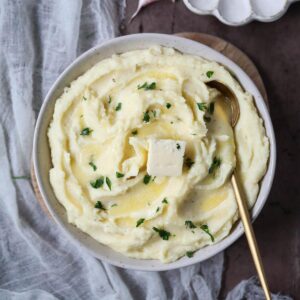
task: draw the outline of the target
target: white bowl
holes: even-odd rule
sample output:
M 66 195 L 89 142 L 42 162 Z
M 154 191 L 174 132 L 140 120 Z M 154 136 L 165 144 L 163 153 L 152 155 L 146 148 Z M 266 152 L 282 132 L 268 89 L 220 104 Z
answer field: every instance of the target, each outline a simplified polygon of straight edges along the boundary
M 274 133 L 272 124 L 267 107 L 259 91 L 253 82 L 243 70 L 228 58 L 216 51 L 200 43 L 183 38 L 170 35 L 160 34 L 136 34 L 116 38 L 108 41 L 100 45 L 89 50 L 76 59 L 58 78 L 46 96 L 38 117 L 34 135 L 33 156 L 34 165 L 38 186 L 49 210 L 55 221 L 59 224 L 61 228 L 69 237 L 95 257 L 108 262 L 114 265 L 130 269 L 153 271 L 168 270 L 190 265 L 207 259 L 225 249 L 240 237 L 243 233 L 243 228 L 241 222 L 238 222 L 229 235 L 221 241 L 213 245 L 198 250 L 192 258 L 184 257 L 172 263 L 165 264 L 157 260 L 145 260 L 129 258 L 96 241 L 73 225 L 68 223 L 65 209 L 58 201 L 55 196 L 49 181 L 49 171 L 51 167 L 50 151 L 48 141 L 47 132 L 49 124 L 52 118 L 56 99 L 61 95 L 65 86 L 89 69 L 96 63 L 115 54 L 137 49 L 142 49 L 147 48 L 153 45 L 160 45 L 168 47 L 172 47 L 184 53 L 201 56 L 207 59 L 216 61 L 228 67 L 236 76 L 244 88 L 254 96 L 256 105 L 260 114 L 264 121 L 265 128 L 270 141 L 270 157 L 267 171 L 262 181 L 258 198 L 252 210 L 252 216 L 254 220 L 257 217 L 265 203 L 271 187 L 274 175 L 276 160 L 276 147 Z

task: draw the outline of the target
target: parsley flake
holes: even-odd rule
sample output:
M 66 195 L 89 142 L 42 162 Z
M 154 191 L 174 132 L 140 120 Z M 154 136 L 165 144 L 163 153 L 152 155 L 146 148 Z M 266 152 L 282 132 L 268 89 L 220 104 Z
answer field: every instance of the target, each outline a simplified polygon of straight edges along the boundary
M 101 177 L 95 180 L 96 181 L 91 181 L 90 184 L 92 187 L 96 189 L 101 187 L 104 183 L 104 179 L 101 175 Z
M 148 185 L 147 184 L 151 181 L 151 176 L 147 174 L 143 177 L 145 178 L 143 180 L 144 184 Z
M 110 104 L 112 100 L 111 96 L 109 96 L 108 99 L 108 104 Z
M 119 172 L 116 172 L 116 176 L 117 178 L 121 178 L 124 177 L 124 174 Z
M 97 201 L 94 207 L 101 210 L 106 210 L 106 209 L 101 202 L 102 201 Z
M 209 123 L 211 120 L 211 118 L 207 116 L 204 115 L 203 118 L 205 122 Z
M 91 130 L 91 129 L 87 127 L 88 128 L 84 128 L 81 132 L 80 135 L 85 136 L 89 135 L 93 130 Z
M 207 110 L 207 106 L 206 103 L 202 103 L 204 102 L 200 103 L 197 103 L 197 105 L 198 109 L 202 111 L 206 111 Z
M 214 72 L 215 71 L 207 71 L 206 74 L 207 77 L 210 78 L 213 76 Z
M 150 116 L 148 111 L 147 110 L 144 114 L 143 119 L 144 122 L 148 123 L 150 120 Z
M 210 237 L 212 242 L 214 242 L 214 236 L 210 233 L 208 225 L 205 224 L 200 227 L 205 233 L 207 233 Z
M 116 203 L 112 205 L 111 208 L 118 206 Z
M 196 251 L 187 251 L 186 254 L 187 257 L 192 258 L 194 254 Z
M 207 110 L 209 114 L 213 115 L 214 111 L 214 102 L 211 102 L 209 105 L 208 110 Z
M 168 204 L 167 198 L 164 198 L 162 201 L 162 203 L 167 204 Z
M 211 166 L 209 168 L 209 174 L 214 174 L 217 168 L 218 169 L 220 167 L 221 163 L 221 159 L 215 156 L 213 159 Z
M 91 161 L 90 163 L 89 161 L 89 165 L 92 167 L 93 171 L 96 171 L 97 170 L 97 166 Z
M 197 227 L 192 221 L 188 220 L 186 220 L 185 223 L 186 228 L 193 229 Z
M 169 238 L 171 235 L 171 233 L 163 229 L 159 229 L 155 227 L 152 228 L 152 229 L 159 234 L 160 237 L 164 240 L 169 240 Z
M 181 147 L 179 143 L 176 143 L 176 147 L 179 151 L 181 148 Z
M 84 96 L 83 95 L 83 100 L 86 101 L 88 99 Z
M 107 187 L 108 185 L 109 190 L 111 190 L 111 184 L 112 186 L 111 181 L 109 178 L 110 177 L 106 177 L 105 179 Z
M 152 90 L 156 89 L 156 82 L 149 83 L 149 84 L 146 82 L 143 83 L 145 84 L 140 85 L 139 84 L 137 88 L 140 89 L 148 90 Z
M 143 218 L 142 218 L 138 220 L 136 224 L 136 227 L 139 227 L 143 222 L 144 224 L 145 219 Z
M 132 135 L 137 135 L 138 134 L 138 130 L 134 130 L 130 133 L 132 133 Z
M 156 212 L 156 213 L 159 212 L 160 208 L 161 207 L 157 207 Z
M 170 109 L 172 105 L 170 103 L 166 103 L 166 108 L 169 109 Z
M 119 102 L 115 108 L 115 111 L 120 111 L 122 107 L 122 103 Z

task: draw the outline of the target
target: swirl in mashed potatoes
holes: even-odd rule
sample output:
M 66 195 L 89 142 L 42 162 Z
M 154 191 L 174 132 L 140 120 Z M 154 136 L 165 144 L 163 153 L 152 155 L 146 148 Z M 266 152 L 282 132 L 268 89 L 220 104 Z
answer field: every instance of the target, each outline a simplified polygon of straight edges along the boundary
M 56 101 L 55 110 L 48 134 L 50 143 L 53 167 L 50 171 L 50 181 L 59 202 L 65 207 L 69 221 L 98 241 L 127 256 L 142 259 L 158 259 L 164 262 L 174 261 L 186 254 L 190 257 L 199 248 L 218 242 L 228 235 L 238 216 L 237 204 L 229 179 L 237 160 L 239 178 L 243 185 L 250 208 L 255 203 L 259 189 L 259 183 L 265 172 L 269 155 L 269 144 L 262 121 L 258 115 L 251 95 L 245 91 L 225 68 L 217 63 L 194 56 L 182 54 L 172 49 L 157 46 L 149 49 L 133 51 L 102 60 L 73 82 Z M 181 175 L 152 176 L 146 172 L 150 140 L 169 140 L 185 142 L 185 148 Z M 233 137 L 233 132 L 228 120 L 228 109 L 222 95 L 216 90 L 205 85 L 210 80 L 221 81 L 232 89 L 237 97 L 240 107 L 240 118 L 234 130 L 236 146 Z

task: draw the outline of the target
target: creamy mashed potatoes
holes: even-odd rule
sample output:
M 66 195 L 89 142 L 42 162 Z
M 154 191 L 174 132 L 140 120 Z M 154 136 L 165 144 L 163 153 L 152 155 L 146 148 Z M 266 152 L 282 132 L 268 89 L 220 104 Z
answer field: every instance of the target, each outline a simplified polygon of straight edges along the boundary
M 223 66 L 196 56 L 184 55 L 170 48 L 154 47 L 149 49 L 132 51 L 103 60 L 94 66 L 70 85 L 56 102 L 54 116 L 48 132 L 51 150 L 53 166 L 50 172 L 50 179 L 57 198 L 66 210 L 69 221 L 98 241 L 129 257 L 144 259 L 158 259 L 164 262 L 171 262 L 185 255 L 191 257 L 194 251 L 204 246 L 216 243 L 228 235 L 238 216 L 237 206 L 229 178 L 236 164 L 250 207 L 255 203 L 259 189 L 259 183 L 265 172 L 269 154 L 269 144 L 262 121 L 258 115 L 251 95 L 243 90 L 238 83 Z M 184 162 L 181 176 L 151 176 L 146 172 L 150 139 L 176 140 L 185 142 Z M 236 146 L 233 137 L 233 132 L 228 121 L 226 103 L 220 93 L 205 84 L 211 80 L 221 81 L 231 88 L 237 96 L 241 112 L 239 122 L 235 128 Z

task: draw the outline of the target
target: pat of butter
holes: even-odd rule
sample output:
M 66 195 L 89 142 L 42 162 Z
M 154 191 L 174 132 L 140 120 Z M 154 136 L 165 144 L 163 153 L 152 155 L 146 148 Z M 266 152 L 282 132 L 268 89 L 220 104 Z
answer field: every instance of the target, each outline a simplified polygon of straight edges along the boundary
M 185 151 L 186 143 L 187 142 L 181 141 L 162 139 L 158 140 L 154 139 L 149 139 L 149 146 L 147 166 L 147 174 L 154 176 L 178 176 L 182 175 L 183 159 Z

